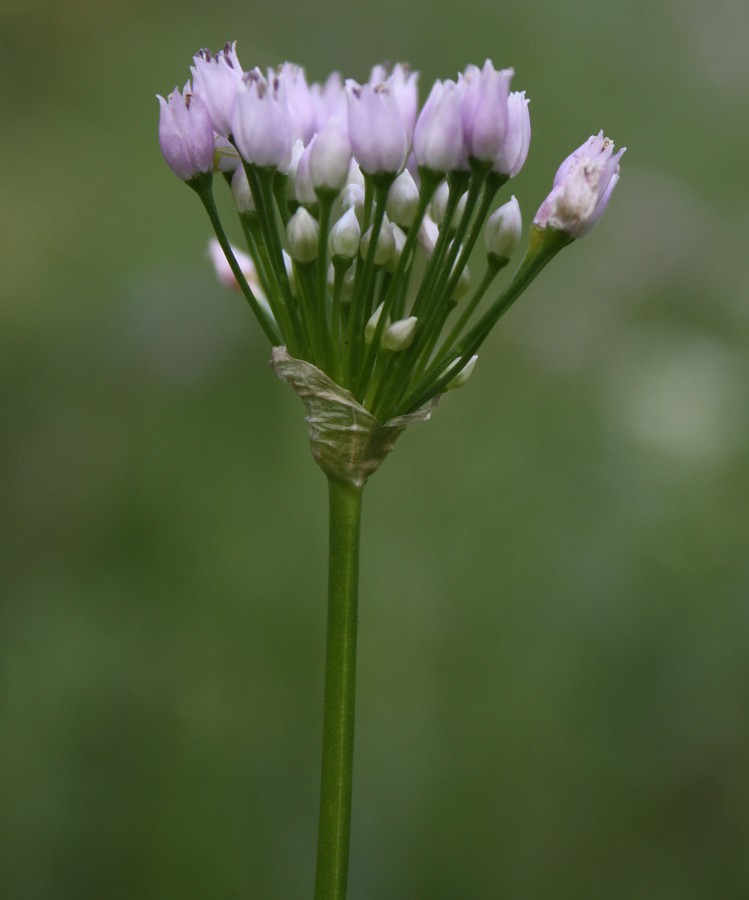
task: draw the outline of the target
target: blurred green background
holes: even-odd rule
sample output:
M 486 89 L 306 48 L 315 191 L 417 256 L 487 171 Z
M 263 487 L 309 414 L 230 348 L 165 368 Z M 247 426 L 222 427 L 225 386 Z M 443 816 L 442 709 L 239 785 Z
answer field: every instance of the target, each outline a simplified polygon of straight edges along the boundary
M 485 0 L 299 4 L 5 0 L 0 11 L 5 57 L 0 161 L 2 502 L 0 649 L 0 896 L 19 900 L 217 898 L 289 900 L 311 896 L 320 736 L 326 540 L 325 481 L 309 457 L 300 401 L 268 370 L 268 348 L 241 300 L 217 286 L 204 253 L 209 227 L 196 199 L 168 170 L 157 149 L 155 96 L 185 82 L 193 51 L 236 38 L 244 65 L 299 61 L 315 79 L 335 68 L 360 79 L 380 59 L 407 60 L 422 72 L 422 87 L 486 56 L 517 69 L 515 85 L 532 97 L 533 142 L 527 166 L 513 187 L 529 222 L 562 158 L 599 127 L 629 149 L 610 209 L 598 228 L 555 261 L 490 338 L 469 387 L 445 399 L 430 423 L 410 428 L 365 495 L 358 723 L 351 900 L 454 900 L 458 898 L 696 900 L 749 897 L 749 323 L 746 164 L 749 141 L 749 15 L 743 0 L 679 0 L 498 4 Z

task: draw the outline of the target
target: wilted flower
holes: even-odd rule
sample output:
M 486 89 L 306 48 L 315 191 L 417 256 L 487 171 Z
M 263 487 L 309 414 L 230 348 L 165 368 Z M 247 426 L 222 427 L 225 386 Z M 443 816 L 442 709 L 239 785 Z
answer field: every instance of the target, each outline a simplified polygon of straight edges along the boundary
M 555 177 L 552 190 L 540 207 L 532 223 L 540 229 L 550 228 L 565 232 L 572 238 L 578 238 L 588 233 L 595 225 L 607 207 L 612 192 L 619 178 L 619 161 L 626 148 L 620 150 L 614 155 L 614 143 L 601 133 L 592 136 L 579 148 L 566 158 L 559 168 Z

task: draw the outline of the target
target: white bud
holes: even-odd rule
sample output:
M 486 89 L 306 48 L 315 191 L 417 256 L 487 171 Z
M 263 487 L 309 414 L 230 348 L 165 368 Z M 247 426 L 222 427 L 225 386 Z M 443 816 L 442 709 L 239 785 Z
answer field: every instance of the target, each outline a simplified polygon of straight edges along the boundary
M 445 390 L 453 390 L 463 386 L 470 377 L 475 367 L 478 356 L 474 354 L 463 367 L 447 384 Z
M 365 203 L 365 191 L 363 187 L 354 183 L 349 183 L 344 188 L 341 194 L 341 204 L 344 209 L 354 209 L 358 217 L 362 215 Z
M 391 225 L 387 217 L 388 216 L 384 216 L 377 238 L 377 243 L 374 258 L 375 265 L 382 266 L 389 262 L 395 249 L 395 242 Z M 361 239 L 360 248 L 360 253 L 362 258 L 366 259 L 368 253 L 373 231 L 373 226 L 370 227 Z
M 471 278 L 469 267 L 466 265 L 461 272 L 457 283 L 453 292 L 453 299 L 459 299 L 465 295 L 469 289 Z
M 389 192 L 387 202 L 387 213 L 391 220 L 401 227 L 409 227 L 413 224 L 418 210 L 419 200 L 419 191 L 410 172 L 406 168 L 394 181 Z
M 319 224 L 304 207 L 300 207 L 289 220 L 286 227 L 287 235 L 291 257 L 296 261 L 302 263 L 312 262 L 318 255 Z
M 519 243 L 522 231 L 522 218 L 519 205 L 516 199 L 513 195 L 508 202 L 498 208 L 488 219 L 485 228 L 485 242 L 488 253 L 501 259 L 509 260 L 516 250 Z
M 403 251 L 406 241 L 406 236 L 402 229 L 395 225 L 391 225 L 394 241 L 394 248 L 392 256 L 385 266 L 386 271 L 390 273 L 394 273 Z
M 437 224 L 441 225 L 444 220 L 446 212 L 450 189 L 447 181 L 443 181 L 437 189 L 431 202 L 431 211 L 432 217 Z M 452 226 L 459 222 L 464 212 L 467 198 L 467 194 L 465 192 L 458 201 L 457 206 L 452 218 Z
M 352 158 L 349 167 L 347 178 L 347 184 L 357 185 L 364 188 L 365 184 L 364 177 L 358 164 L 354 158 Z
M 299 161 L 304 151 L 304 145 L 301 139 L 297 139 L 293 145 L 287 174 L 286 195 L 288 201 L 293 201 L 297 199 L 296 194 L 295 179 Z
M 356 266 L 353 265 L 348 268 L 343 277 L 340 290 L 340 301 L 342 305 L 348 305 L 352 301 L 355 282 L 356 270 Z
M 399 320 L 393 323 L 385 330 L 382 340 L 382 345 L 385 349 L 396 352 L 408 349 L 412 344 L 414 339 L 417 321 L 417 317 L 411 316 L 405 319 Z
M 256 211 L 255 205 L 244 167 L 240 164 L 233 173 L 231 184 L 231 189 L 235 204 L 239 213 L 252 213 Z
M 353 259 L 358 255 L 361 238 L 361 230 L 354 209 L 350 207 L 338 220 L 331 230 L 329 238 L 329 247 L 332 255 Z
M 365 326 L 365 342 L 368 344 L 372 342 L 384 305 L 384 300 L 377 308 L 368 321 Z
M 310 167 L 311 155 L 318 135 L 314 135 L 310 142 L 303 151 L 298 161 L 295 173 L 294 179 L 296 199 L 301 204 L 308 206 L 317 203 L 317 196 L 313 182 Z
M 434 251 L 439 235 L 439 230 L 437 225 L 429 215 L 425 215 L 419 227 L 418 240 L 419 244 L 429 258 Z

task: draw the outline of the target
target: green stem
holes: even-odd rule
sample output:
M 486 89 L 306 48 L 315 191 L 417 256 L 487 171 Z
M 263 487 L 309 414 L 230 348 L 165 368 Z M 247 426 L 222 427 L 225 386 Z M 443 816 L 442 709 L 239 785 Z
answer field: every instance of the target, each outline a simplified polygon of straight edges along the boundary
M 362 489 L 329 476 L 329 576 L 324 716 L 315 900 L 345 900 L 348 870 L 351 811 L 354 726 L 358 581 Z

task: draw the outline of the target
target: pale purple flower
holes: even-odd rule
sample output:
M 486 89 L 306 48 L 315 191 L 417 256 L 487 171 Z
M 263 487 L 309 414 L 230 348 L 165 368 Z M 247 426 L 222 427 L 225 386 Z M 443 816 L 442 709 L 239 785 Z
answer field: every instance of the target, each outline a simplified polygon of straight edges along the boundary
M 460 78 L 461 100 L 461 116 L 464 142 L 468 156 L 484 162 L 493 162 L 503 149 L 508 123 L 508 108 L 509 86 L 514 73 L 512 69 L 495 70 L 490 60 L 486 61 L 481 71 L 475 66 L 469 66 Z
M 416 123 L 413 139 L 413 151 L 417 164 L 436 172 L 446 173 L 455 169 L 464 167 L 466 155 L 462 137 L 460 99 L 459 89 L 453 81 L 448 80 L 444 82 L 436 81 Z
M 511 92 L 508 98 L 507 107 L 507 126 L 504 140 L 501 148 L 494 161 L 493 171 L 513 178 L 521 170 L 527 158 L 530 143 L 531 131 L 528 101 L 525 96 L 525 92 Z
M 418 90 L 417 85 L 418 73 L 410 71 L 407 65 L 398 62 L 394 68 L 387 82 L 393 92 L 401 113 L 409 144 L 412 138 L 418 111 Z
M 216 275 L 219 281 L 225 286 L 235 290 L 239 290 L 239 285 L 219 243 L 217 239 L 213 238 L 209 241 L 209 254 Z M 262 293 L 255 265 L 251 258 L 245 253 L 231 245 L 232 251 L 242 273 L 256 296 Z
M 292 125 L 289 109 L 277 78 L 267 79 L 256 69 L 245 75 L 238 88 L 232 123 L 232 135 L 239 151 L 245 161 L 261 167 L 288 168 L 292 145 Z
M 614 143 L 600 132 L 593 136 L 563 161 L 556 174 L 552 190 L 540 207 L 534 219 L 534 225 L 541 229 L 550 228 L 566 232 L 571 238 L 579 238 L 590 231 L 606 209 L 612 192 L 619 178 L 619 161 L 626 148 L 620 150 L 614 155 Z
M 183 180 L 188 181 L 200 173 L 212 171 L 214 155 L 214 134 L 209 114 L 198 96 L 192 94 L 189 81 L 181 94 L 177 88 L 165 99 L 158 95 L 160 105 L 159 128 L 159 141 L 162 152 L 168 164 L 174 173 Z
M 209 113 L 214 131 L 226 138 L 231 132 L 231 125 L 237 89 L 242 80 L 243 71 L 236 53 L 236 42 L 226 43 L 222 50 L 215 54 L 207 49 L 201 50 L 194 58 L 194 64 L 191 68 L 195 93 L 199 95 Z
M 393 90 L 388 83 L 359 85 L 350 79 L 346 83 L 348 106 L 348 133 L 356 159 L 363 171 L 368 174 L 400 172 L 405 164 L 408 148 L 407 136 L 402 114 Z
M 339 72 L 333 72 L 326 80 L 324 84 L 313 83 L 310 87 L 310 93 L 315 112 L 315 130 L 319 132 L 323 129 L 328 120 L 338 115 L 344 122 L 347 117 L 347 107 L 346 92 Z
M 281 93 L 285 98 L 288 105 L 294 139 L 300 138 L 306 145 L 317 129 L 317 118 L 315 105 L 310 88 L 307 83 L 303 67 L 287 62 L 280 67 L 278 75 Z

